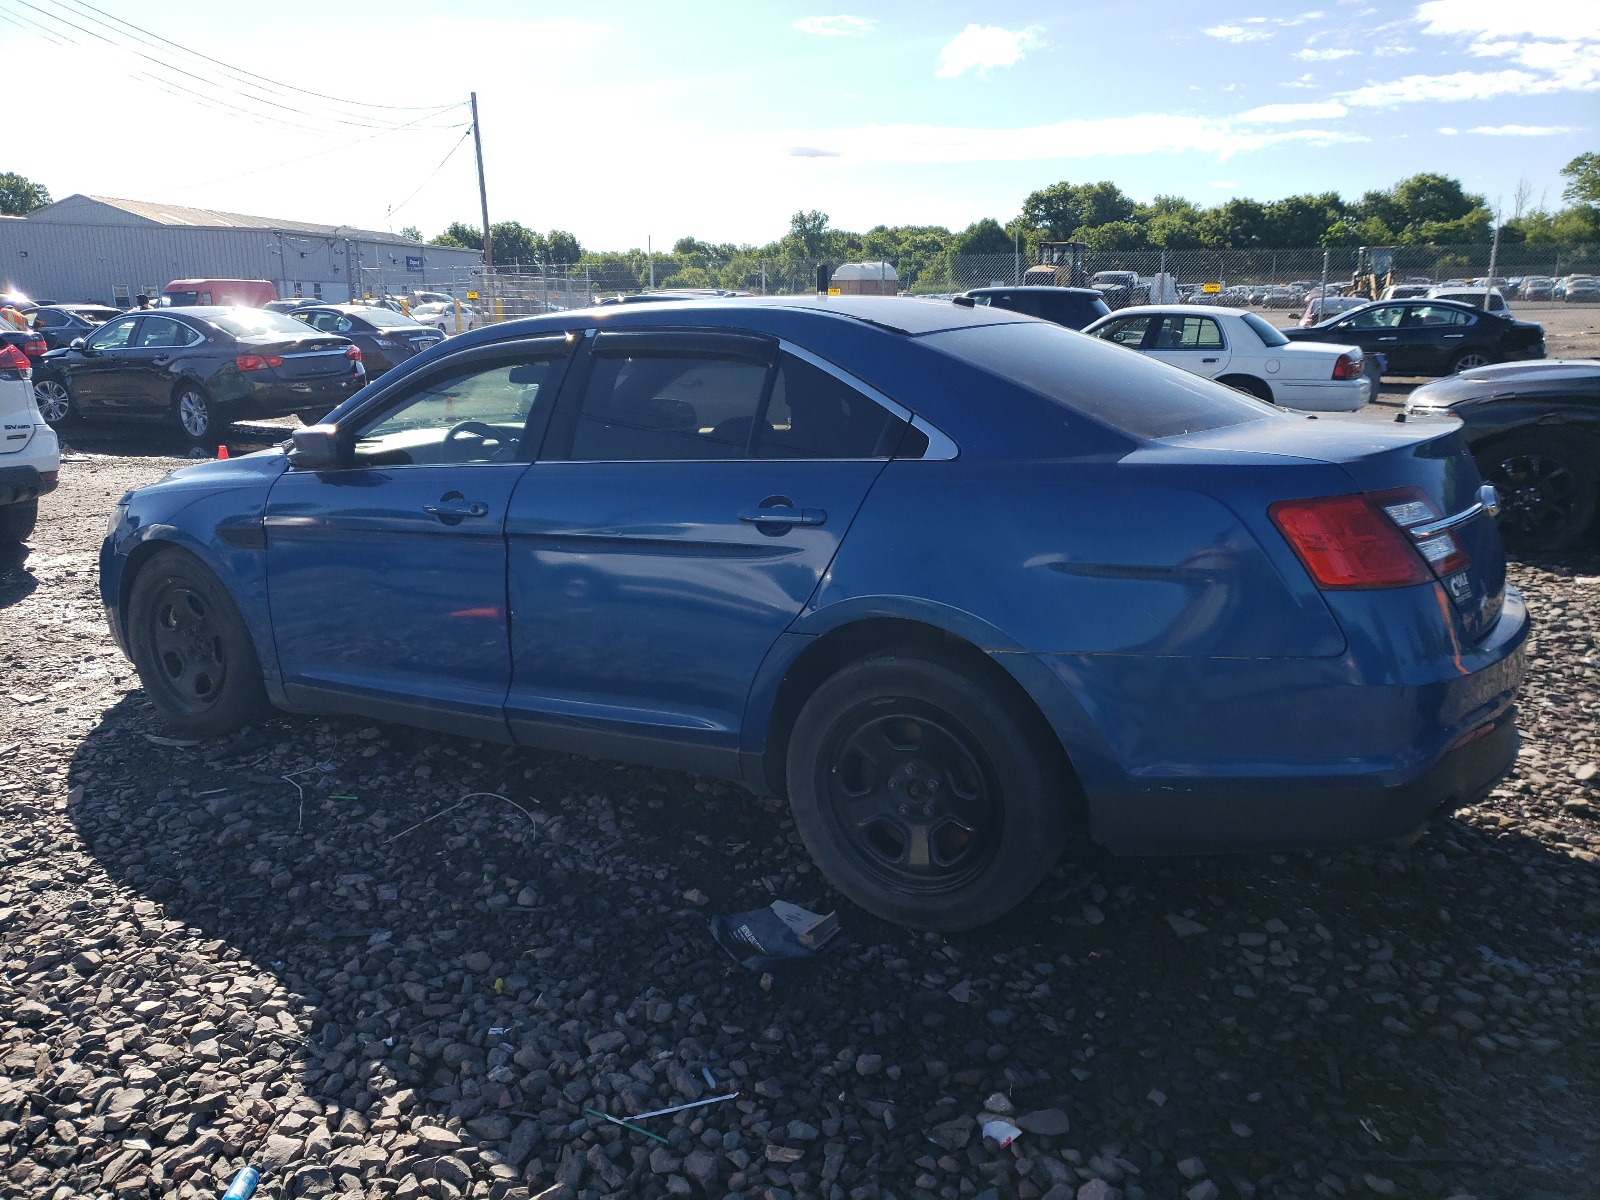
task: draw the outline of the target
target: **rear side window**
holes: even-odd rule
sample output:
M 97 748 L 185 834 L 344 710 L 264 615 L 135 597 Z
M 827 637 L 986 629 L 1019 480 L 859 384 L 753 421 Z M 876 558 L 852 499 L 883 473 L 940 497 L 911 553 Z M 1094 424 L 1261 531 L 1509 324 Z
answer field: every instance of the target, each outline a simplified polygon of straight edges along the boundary
M 1473 318 L 1468 314 L 1459 310 L 1441 305 L 1417 305 L 1411 309 L 1406 324 L 1411 327 L 1432 326 L 1464 326 L 1472 323 Z
M 1161 318 L 1161 326 L 1155 343 L 1152 348 L 1158 350 L 1194 350 L 1221 349 L 1224 343 L 1218 324 L 1212 317 L 1201 317 L 1168 315 Z
M 962 328 L 924 336 L 922 342 L 1003 379 L 1018 384 L 1128 434 L 1145 440 L 1264 420 L 1263 405 L 1237 391 L 1139 355 L 1124 354 L 1051 324 L 1022 323 Z
M 1136 348 L 1141 347 L 1153 317 L 1148 315 L 1123 318 L 1109 323 L 1092 332 L 1094 336 L 1120 345 Z
M 1288 344 L 1289 340 L 1281 331 L 1256 314 L 1252 313 L 1246 313 L 1241 317 L 1241 321 L 1254 332 L 1264 345 L 1270 347 L 1275 347 Z
M 904 421 L 843 381 L 786 351 L 780 355 L 778 372 L 757 445 L 758 458 L 800 459 L 877 458 L 891 456 L 904 430 Z
M 767 368 L 755 362 L 707 356 L 596 356 L 586 385 L 569 458 L 582 461 L 659 461 L 745 458 L 765 387 Z

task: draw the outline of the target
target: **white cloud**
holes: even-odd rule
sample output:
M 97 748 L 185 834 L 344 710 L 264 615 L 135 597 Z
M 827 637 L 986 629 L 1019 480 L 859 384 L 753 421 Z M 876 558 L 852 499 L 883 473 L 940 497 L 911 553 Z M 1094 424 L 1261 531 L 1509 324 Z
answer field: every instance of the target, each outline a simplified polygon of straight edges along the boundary
M 839 157 L 839 152 L 810 146 L 793 146 L 786 151 L 790 157 L 814 158 Z
M 1541 0 L 1537 3 L 1510 4 L 1500 0 L 1430 0 L 1419 5 L 1416 16 L 1424 25 L 1424 32 L 1436 35 L 1472 35 L 1475 39 L 1528 37 L 1558 40 L 1600 40 L 1600 7 L 1591 0 Z
M 793 28 L 803 33 L 822 36 L 858 36 L 868 34 L 876 23 L 872 20 L 851 15 L 841 14 L 833 16 L 810 16 L 794 22 Z
M 1235 119 L 1242 122 L 1255 123 L 1277 123 L 1306 120 L 1334 119 L 1345 116 L 1348 111 L 1345 105 L 1332 101 L 1322 102 L 1271 104 L 1251 109 L 1239 114 Z
M 1308 48 L 1295 52 L 1295 58 L 1307 61 L 1327 61 L 1354 56 L 1357 52 L 1351 49 L 1333 48 L 1320 50 Z
M 1024 57 L 1025 51 L 1039 45 L 1038 26 L 1013 31 L 998 27 L 970 24 L 941 49 L 935 76 L 942 78 L 957 77 L 969 70 L 984 70 L 1013 66 Z
M 922 125 L 874 125 L 832 130 L 791 130 L 764 143 L 764 150 L 791 154 L 793 148 L 826 148 L 825 153 L 805 156 L 875 164 L 1017 162 L 1147 154 L 1202 153 L 1224 161 L 1237 154 L 1293 143 L 1322 147 L 1367 141 L 1363 136 L 1321 129 L 1269 131 L 1240 128 L 1228 120 L 1167 114 L 1144 114 L 1135 116 L 1068 120 L 1046 125 L 1001 129 Z
M 1376 57 L 1395 57 L 1416 52 L 1416 47 L 1396 44 L 1375 47 L 1371 53 Z
M 1269 39 L 1274 35 L 1270 30 L 1246 29 L 1238 25 L 1220 24 L 1207 28 L 1203 31 L 1207 36 L 1234 43 L 1240 43 Z
M 1474 127 L 1466 132 L 1491 136 L 1512 136 L 1535 137 L 1560 135 L 1577 131 L 1575 127 L 1565 126 L 1538 126 L 1509 124 L 1500 126 L 1484 126 Z
M 1343 94 L 1338 98 L 1351 107 L 1393 107 L 1405 103 L 1480 100 L 1506 95 L 1536 95 L 1577 89 L 1586 90 L 1600 88 L 1600 76 L 1592 75 L 1582 79 L 1541 76 L 1522 70 L 1509 69 L 1496 72 L 1460 72 L 1436 76 L 1416 74 L 1386 83 L 1372 84 Z
M 1439 127 L 1437 132 L 1443 135 L 1450 136 L 1456 136 L 1460 131 L 1452 127 Z

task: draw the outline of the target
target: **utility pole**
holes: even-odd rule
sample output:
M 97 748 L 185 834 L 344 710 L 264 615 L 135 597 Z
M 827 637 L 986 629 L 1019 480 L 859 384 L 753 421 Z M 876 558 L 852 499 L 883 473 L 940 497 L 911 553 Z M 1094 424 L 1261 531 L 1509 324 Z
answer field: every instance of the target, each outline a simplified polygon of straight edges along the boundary
M 475 91 L 470 94 L 470 102 L 481 208 L 483 236 L 483 257 L 485 280 L 492 294 L 493 262 L 492 242 L 487 204 L 480 124 L 477 99 Z
M 1485 296 L 1483 306 L 1485 312 L 1490 311 L 1491 305 L 1490 299 L 1495 285 L 1495 276 L 1501 228 L 1498 210 L 1497 212 L 1495 229 L 1489 261 L 1488 276 L 1486 280 Z
M 653 260 L 652 235 L 647 235 L 647 252 L 649 288 L 652 292 L 655 286 Z

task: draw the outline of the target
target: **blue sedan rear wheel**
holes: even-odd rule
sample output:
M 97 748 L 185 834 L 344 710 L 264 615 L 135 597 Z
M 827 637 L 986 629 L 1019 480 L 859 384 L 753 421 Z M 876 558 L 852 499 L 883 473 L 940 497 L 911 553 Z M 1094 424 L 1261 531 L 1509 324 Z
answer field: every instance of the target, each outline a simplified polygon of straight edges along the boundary
M 901 925 L 945 931 L 972 928 L 996 919 L 1020 903 L 1054 863 L 1066 836 L 1067 804 L 1059 753 L 1052 753 L 1014 697 L 952 665 L 908 656 L 887 655 L 852 664 L 822 684 L 802 709 L 789 744 L 788 776 L 791 804 L 799 831 L 828 879 L 860 906 Z

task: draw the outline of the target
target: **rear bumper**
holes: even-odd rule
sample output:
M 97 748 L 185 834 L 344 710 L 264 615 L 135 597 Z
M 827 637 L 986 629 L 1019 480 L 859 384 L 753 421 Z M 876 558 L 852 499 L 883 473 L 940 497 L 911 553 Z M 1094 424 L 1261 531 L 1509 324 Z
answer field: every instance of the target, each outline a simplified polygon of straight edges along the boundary
M 215 397 L 219 406 L 230 420 L 284 416 L 308 409 L 333 408 L 356 393 L 369 381 L 366 375 L 352 373 L 298 382 L 241 378 L 228 393 Z
M 1268 379 L 1276 402 L 1281 406 L 1308 411 L 1356 411 L 1376 395 L 1375 381 L 1364 375 L 1352 380 L 1302 381 Z
M 1382 840 L 1410 833 L 1436 812 L 1471 802 L 1494 786 L 1513 764 L 1518 743 L 1513 704 L 1525 670 L 1526 606 L 1510 587 L 1497 621 L 1478 643 L 1406 643 L 1399 633 L 1405 610 L 1396 608 L 1396 629 L 1381 647 L 1352 649 L 1334 658 L 1212 659 L 1131 655 L 1041 655 L 1037 660 L 1070 691 L 1093 726 L 1093 740 L 1056 722 L 1086 795 L 1090 838 L 1121 854 L 1157 854 L 1316 846 Z
M 58 485 L 55 472 L 42 473 L 35 467 L 30 465 L 0 466 L 0 505 L 23 503 L 54 491 Z

